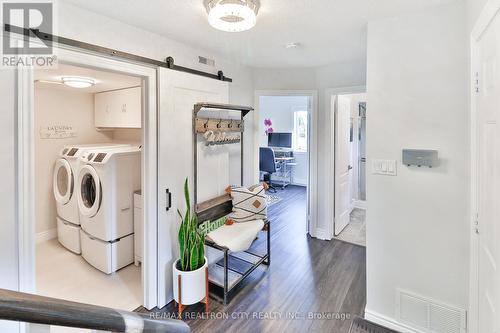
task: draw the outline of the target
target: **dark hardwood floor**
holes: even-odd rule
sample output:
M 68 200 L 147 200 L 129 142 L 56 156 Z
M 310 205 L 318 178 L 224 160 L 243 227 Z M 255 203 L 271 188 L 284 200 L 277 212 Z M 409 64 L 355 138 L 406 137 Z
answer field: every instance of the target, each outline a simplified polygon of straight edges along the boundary
M 262 266 L 252 273 L 228 305 L 224 306 L 215 300 L 211 300 L 209 315 L 203 314 L 203 305 L 194 305 L 187 308 L 184 318 L 194 332 L 328 332 L 340 333 L 348 332 L 353 318 L 363 314 L 366 296 L 366 285 L 365 248 L 336 240 L 324 241 L 314 239 L 306 235 L 306 191 L 304 187 L 291 186 L 276 193 L 283 199 L 269 208 L 268 215 L 272 222 L 271 267 Z M 175 306 L 171 302 L 164 309 L 151 311 L 157 317 L 167 317 L 176 314 Z M 253 245 L 255 251 L 264 252 L 265 238 L 262 234 Z

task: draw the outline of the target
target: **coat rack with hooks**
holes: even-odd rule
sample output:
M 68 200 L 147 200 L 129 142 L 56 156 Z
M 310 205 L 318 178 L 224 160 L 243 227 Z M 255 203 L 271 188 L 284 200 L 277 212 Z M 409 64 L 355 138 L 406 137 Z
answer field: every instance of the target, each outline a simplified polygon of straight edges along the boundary
M 194 167 L 194 196 L 195 208 L 197 204 L 198 174 L 198 160 L 197 135 L 204 135 L 208 146 L 213 146 L 240 143 L 241 177 L 241 185 L 243 185 L 243 169 L 244 143 L 243 139 L 244 125 L 244 117 L 250 112 L 254 110 L 252 107 L 217 103 L 198 103 L 194 105 L 193 114 L 193 135 Z M 239 119 L 226 119 L 207 117 L 197 117 L 201 110 L 209 112 L 232 111 L 239 111 L 240 115 Z M 209 140 L 211 135 L 219 135 L 218 140 Z M 220 137 L 224 133 L 229 133 L 230 136 L 225 138 Z
M 203 134 L 209 131 L 216 132 L 244 132 L 244 121 L 236 119 L 227 119 L 205 118 L 195 118 L 195 129 L 197 134 Z

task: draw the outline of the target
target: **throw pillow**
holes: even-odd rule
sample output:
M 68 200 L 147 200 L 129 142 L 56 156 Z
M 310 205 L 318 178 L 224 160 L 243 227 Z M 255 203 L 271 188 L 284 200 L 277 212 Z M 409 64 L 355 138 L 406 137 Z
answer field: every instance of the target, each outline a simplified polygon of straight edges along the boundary
M 234 187 L 229 190 L 232 200 L 233 208 L 233 212 L 229 217 L 236 222 L 244 222 L 261 219 L 265 219 L 267 216 L 267 201 L 265 193 L 265 184 L 258 184 L 249 188 L 241 187 Z

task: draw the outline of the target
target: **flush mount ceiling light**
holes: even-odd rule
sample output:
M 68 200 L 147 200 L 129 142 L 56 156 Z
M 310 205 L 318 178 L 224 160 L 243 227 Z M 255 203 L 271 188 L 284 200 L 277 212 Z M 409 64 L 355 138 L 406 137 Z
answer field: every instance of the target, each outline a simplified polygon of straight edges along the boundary
M 239 32 L 249 30 L 255 26 L 258 12 L 260 5 L 260 0 L 209 0 L 205 2 L 208 15 L 209 24 L 216 29 L 228 32 Z
M 61 79 L 63 83 L 64 84 L 70 87 L 77 88 L 88 88 L 95 85 L 95 80 L 89 78 L 79 77 L 72 77 L 68 76 L 66 77 L 62 77 Z

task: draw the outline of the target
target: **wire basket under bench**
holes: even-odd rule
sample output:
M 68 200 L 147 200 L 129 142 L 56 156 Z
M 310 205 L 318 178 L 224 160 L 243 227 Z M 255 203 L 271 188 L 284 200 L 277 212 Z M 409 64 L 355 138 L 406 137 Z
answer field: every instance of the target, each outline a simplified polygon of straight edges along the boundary
M 256 268 L 263 264 L 268 266 L 270 263 L 271 232 L 269 219 L 265 219 L 263 228 L 258 234 L 266 233 L 265 251 L 259 251 L 252 246 L 256 243 L 256 239 L 248 251 L 236 252 L 232 252 L 227 248 L 219 245 L 206 238 L 205 242 L 206 246 L 210 247 L 223 252 L 223 258 L 213 263 L 209 264 L 209 280 L 211 295 L 219 299 L 226 305 L 235 290 Z M 232 201 L 230 196 L 226 194 L 215 199 L 197 205 L 196 210 L 199 221 L 213 221 L 232 213 Z M 222 296 L 218 295 L 222 292 Z

